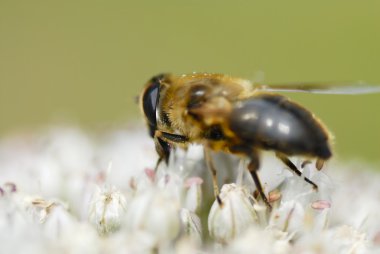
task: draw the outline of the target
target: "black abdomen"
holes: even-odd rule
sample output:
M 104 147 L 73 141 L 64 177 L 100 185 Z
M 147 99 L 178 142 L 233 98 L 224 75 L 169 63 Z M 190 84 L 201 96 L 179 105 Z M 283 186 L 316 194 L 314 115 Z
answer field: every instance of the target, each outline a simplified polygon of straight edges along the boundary
M 262 149 L 278 151 L 288 155 L 310 155 L 325 159 L 331 158 L 331 152 L 328 141 L 328 134 L 308 110 L 290 101 L 285 96 L 267 94 L 263 94 L 245 100 L 236 102 L 229 120 L 229 124 L 231 129 L 241 140 L 246 145 L 251 145 Z

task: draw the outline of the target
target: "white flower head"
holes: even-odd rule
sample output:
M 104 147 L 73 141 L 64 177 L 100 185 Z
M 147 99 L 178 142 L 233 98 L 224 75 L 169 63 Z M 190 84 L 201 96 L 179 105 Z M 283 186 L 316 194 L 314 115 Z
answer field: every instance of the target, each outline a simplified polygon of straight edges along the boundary
M 219 183 L 227 183 L 221 189 L 222 206 L 215 201 L 210 209 L 213 193 L 210 174 L 205 165 L 201 146 L 189 147 L 188 151 L 173 149 L 168 165 L 163 163 L 154 171 L 157 156 L 153 142 L 142 128 L 114 131 L 107 134 L 103 138 L 93 137 L 76 128 L 58 128 L 47 132 L 0 140 L 0 232 L 1 252 L 12 253 L 177 253 L 334 253 L 378 253 L 380 245 L 380 206 L 378 200 L 380 195 L 379 174 L 364 169 L 365 164 L 327 164 L 321 172 L 316 170 L 314 164 L 304 164 L 300 158 L 290 158 L 302 173 L 300 177 L 290 172 L 282 162 L 269 153 L 262 157 L 259 174 L 264 191 L 273 207 L 271 212 L 259 199 L 259 204 L 251 195 L 256 190 L 245 161 L 238 166 L 240 158 L 230 155 L 212 153 Z M 315 191 L 302 177 L 307 177 L 318 185 L 319 191 Z M 112 160 L 112 170 L 104 171 Z M 207 221 L 211 240 L 208 236 L 205 223 Z M 361 170 L 353 171 L 351 166 Z

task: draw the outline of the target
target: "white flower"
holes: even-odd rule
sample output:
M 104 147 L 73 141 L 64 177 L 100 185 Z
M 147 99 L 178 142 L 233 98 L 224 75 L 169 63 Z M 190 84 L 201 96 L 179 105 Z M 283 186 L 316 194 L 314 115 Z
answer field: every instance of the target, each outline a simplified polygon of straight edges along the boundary
M 202 178 L 197 177 L 187 178 L 184 184 L 184 187 L 188 189 L 185 196 L 184 205 L 187 209 L 193 212 L 196 212 L 200 206 L 202 201 L 202 194 L 201 185 L 203 182 Z
M 220 194 L 221 204 L 215 201 L 211 208 L 208 219 L 208 224 L 210 235 L 216 240 L 221 243 L 227 243 L 238 236 L 248 228 L 254 225 L 257 221 L 257 216 L 252 204 L 253 198 L 244 187 L 237 186 L 236 184 L 227 184 L 222 187 Z
M 367 238 L 380 248 L 380 203 L 378 199 L 380 196 L 380 175 L 375 170 L 369 171 L 357 171 L 362 167 L 361 165 L 349 164 L 344 170 L 331 172 L 338 185 L 334 194 L 334 205 L 332 208 L 331 221 L 333 226 L 344 225 L 348 225 L 362 232 L 366 232 Z
M 349 254 L 349 252 L 354 253 L 365 253 L 368 243 L 365 233 L 360 232 L 349 226 L 345 225 L 339 227 L 332 230 L 332 238 L 339 242 L 342 247 L 342 251 L 343 250 L 345 249 Z
M 25 211 L 25 207 L 22 201 L 22 197 L 15 195 L 10 195 L 4 192 L 0 197 L 0 232 L 2 232 L 0 235 L 0 242 L 6 244 L 6 246 L 12 245 L 12 241 L 9 241 L 9 239 L 14 239 L 25 234 L 26 235 L 30 235 L 29 229 L 33 228 L 32 218 L 28 217 L 28 213 Z M 38 229 L 36 233 L 38 235 Z
M 119 190 L 118 192 L 114 187 L 108 188 L 107 186 L 102 188 L 98 188 L 94 194 L 92 200 L 90 204 L 89 213 L 89 220 L 97 229 L 100 234 L 107 234 L 116 231 L 120 226 L 123 220 L 126 210 L 126 200 Z
M 301 235 L 299 239 L 295 242 L 294 247 L 294 251 L 297 253 L 324 253 L 328 254 L 345 253 L 350 253 L 365 254 L 370 253 L 369 244 L 364 234 L 348 226 L 344 225 L 339 227 L 331 229 L 326 230 L 321 232 L 312 232 L 308 234 Z
M 124 231 L 119 231 L 114 234 L 110 235 L 104 242 L 104 247 L 103 245 L 102 253 L 115 253 L 119 254 L 128 253 L 154 253 L 157 249 L 157 240 L 154 235 L 153 235 L 148 232 L 140 230 L 128 231 L 126 233 L 125 229 Z
M 180 227 L 180 219 L 179 215 L 180 207 L 178 200 L 173 194 L 159 188 L 151 188 L 136 194 L 136 195 L 131 201 L 128 207 L 126 219 L 126 226 L 129 232 L 142 231 L 146 232 L 155 237 L 157 244 L 167 243 L 174 239 L 178 235 Z
M 252 227 L 243 234 L 238 238 L 231 242 L 230 246 L 228 248 L 228 253 L 234 254 L 235 253 L 246 253 L 265 254 L 269 253 L 276 254 L 282 254 L 291 253 L 291 246 L 288 238 L 286 234 L 280 231 L 272 230 L 263 230 L 257 227 Z
M 43 233 L 48 239 L 55 240 L 61 240 L 65 237 L 70 236 L 77 230 L 79 223 L 76 218 L 72 216 L 64 205 L 57 203 L 52 202 L 41 211 L 41 220 Z
M 182 227 L 184 234 L 194 241 L 199 244 L 202 242 L 202 230 L 201 223 L 199 218 L 195 213 L 190 211 L 186 209 L 181 209 L 180 212 L 180 216 Z
M 270 216 L 269 225 L 290 233 L 303 234 L 311 230 L 323 230 L 328 226 L 331 204 L 331 188 L 329 179 L 325 177 L 324 173 L 318 171 L 309 166 L 304 168 L 302 177 L 294 175 L 287 177 L 279 188 L 278 193 L 281 197 L 275 204 L 275 208 Z M 303 176 L 307 177 L 318 184 L 319 188 L 318 192 L 312 189 L 311 185 L 305 182 Z

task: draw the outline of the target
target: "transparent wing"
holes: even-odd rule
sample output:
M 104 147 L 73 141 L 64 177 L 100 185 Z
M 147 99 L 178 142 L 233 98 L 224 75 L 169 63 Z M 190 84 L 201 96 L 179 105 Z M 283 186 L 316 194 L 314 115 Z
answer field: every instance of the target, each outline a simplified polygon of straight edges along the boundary
M 351 83 L 293 83 L 281 84 L 259 85 L 255 88 L 262 90 L 272 92 L 281 92 L 304 93 L 329 94 L 339 94 L 352 95 L 365 94 L 380 93 L 380 85 L 374 85 L 368 84 L 364 82 L 355 82 Z

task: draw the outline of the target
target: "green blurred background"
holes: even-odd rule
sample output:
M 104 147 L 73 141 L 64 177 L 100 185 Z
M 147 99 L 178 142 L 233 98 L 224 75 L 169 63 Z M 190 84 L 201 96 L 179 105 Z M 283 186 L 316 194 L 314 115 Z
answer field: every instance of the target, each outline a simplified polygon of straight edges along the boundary
M 139 111 L 134 101 L 146 80 L 159 72 L 187 73 L 195 71 L 224 73 L 251 79 L 257 78 L 257 73 L 265 73 L 265 82 L 334 81 L 348 81 L 365 80 L 371 83 L 380 83 L 380 1 L 185 1 L 26 1 L 0 0 L 0 135 L 3 136 L 15 131 L 38 128 L 59 121 L 71 121 L 89 129 L 110 124 L 123 124 L 134 119 L 140 121 Z M 290 96 L 315 112 L 330 128 L 336 137 L 336 148 L 339 158 L 360 158 L 379 164 L 380 124 L 379 114 L 380 94 L 356 96 L 310 95 L 297 95 Z

